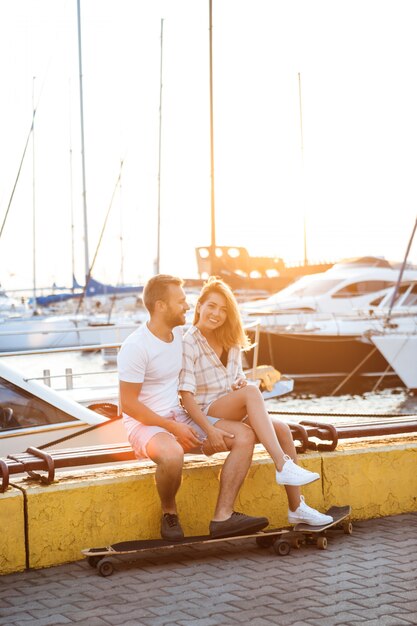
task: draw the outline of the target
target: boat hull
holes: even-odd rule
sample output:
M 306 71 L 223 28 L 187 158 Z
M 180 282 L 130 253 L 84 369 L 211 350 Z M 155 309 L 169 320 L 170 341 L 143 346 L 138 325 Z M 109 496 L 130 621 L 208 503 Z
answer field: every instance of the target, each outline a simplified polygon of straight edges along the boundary
M 271 364 L 273 367 L 291 377 L 336 376 L 346 376 L 358 368 L 354 375 L 373 374 L 378 375 L 387 369 L 388 364 L 385 359 L 372 344 L 364 343 L 357 337 L 343 337 L 335 335 L 312 335 L 297 333 L 292 334 L 260 331 L 258 362 Z

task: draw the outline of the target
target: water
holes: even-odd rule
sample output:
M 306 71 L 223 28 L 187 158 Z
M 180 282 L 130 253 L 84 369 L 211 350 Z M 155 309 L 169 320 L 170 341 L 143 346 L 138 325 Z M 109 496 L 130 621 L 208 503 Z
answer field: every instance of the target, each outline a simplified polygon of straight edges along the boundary
M 307 387 L 296 380 L 293 393 L 278 399 L 268 401 L 268 409 L 289 414 L 289 419 L 297 422 L 296 416 L 313 415 L 312 419 L 335 422 L 358 421 L 368 416 L 417 414 L 417 395 L 401 387 L 387 388 L 374 392 L 366 391 L 334 396 L 329 395 L 336 385 L 318 381 L 312 386 Z M 74 379 L 74 388 L 80 389 L 108 385 L 115 388 L 117 384 L 116 364 L 106 364 L 101 352 L 68 352 L 66 353 L 51 353 L 43 355 L 4 357 L 4 363 L 22 371 L 27 378 L 42 377 L 44 369 L 49 369 L 52 377 L 61 376 L 57 378 L 52 378 L 52 387 L 59 389 L 65 388 L 65 368 L 72 368 L 74 374 L 79 374 Z
M 292 414 L 290 418 L 298 422 L 297 415 L 311 415 L 311 419 L 321 422 L 340 423 L 359 422 L 363 420 L 368 420 L 371 415 L 374 419 L 379 416 L 417 415 L 417 396 L 402 388 L 395 388 L 372 392 L 366 392 L 362 394 L 347 394 L 338 396 L 307 394 L 300 395 L 296 392 L 288 396 L 268 402 L 268 407 L 273 411 Z

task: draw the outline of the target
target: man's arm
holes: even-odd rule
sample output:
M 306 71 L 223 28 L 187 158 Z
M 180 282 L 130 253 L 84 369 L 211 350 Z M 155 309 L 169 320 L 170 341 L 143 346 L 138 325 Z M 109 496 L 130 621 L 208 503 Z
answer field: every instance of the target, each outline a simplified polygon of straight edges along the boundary
M 122 411 L 131 417 L 146 425 L 157 426 L 163 428 L 174 435 L 182 447 L 186 451 L 195 447 L 200 443 L 194 430 L 186 424 L 167 419 L 157 414 L 144 404 L 137 399 L 142 387 L 142 383 L 129 383 L 124 381 L 120 381 L 120 402 Z

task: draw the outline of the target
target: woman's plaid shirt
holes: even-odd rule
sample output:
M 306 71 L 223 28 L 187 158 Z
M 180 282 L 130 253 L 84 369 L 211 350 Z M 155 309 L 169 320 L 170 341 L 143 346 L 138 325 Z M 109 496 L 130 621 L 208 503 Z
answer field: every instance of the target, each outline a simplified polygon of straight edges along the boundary
M 209 407 L 215 400 L 232 391 L 232 384 L 239 378 L 244 378 L 242 367 L 241 352 L 238 346 L 232 347 L 228 352 L 227 368 L 222 364 L 219 358 L 197 327 L 193 325 L 185 334 L 183 340 L 183 353 L 182 368 L 179 378 L 179 390 L 193 393 L 196 401 L 203 411 Z

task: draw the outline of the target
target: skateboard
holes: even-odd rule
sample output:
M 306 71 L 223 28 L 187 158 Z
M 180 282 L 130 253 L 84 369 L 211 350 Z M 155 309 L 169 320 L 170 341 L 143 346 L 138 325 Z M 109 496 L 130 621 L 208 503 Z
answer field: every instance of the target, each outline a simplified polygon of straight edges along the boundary
M 318 526 L 313 526 L 302 523 L 296 524 L 292 530 L 291 546 L 295 548 L 299 548 L 304 544 L 315 544 L 318 548 L 323 550 L 327 549 L 327 538 L 326 534 L 328 530 L 335 530 L 342 529 L 344 533 L 349 535 L 353 533 L 353 527 L 352 522 L 347 519 L 351 513 L 351 507 L 349 506 L 333 506 L 326 511 L 326 514 L 330 515 L 334 518 L 331 523 Z
M 153 551 L 164 552 L 195 544 L 213 544 L 228 541 L 232 541 L 250 538 L 254 538 L 258 546 L 262 548 L 272 547 L 277 556 L 284 556 L 290 553 L 291 543 L 289 537 L 292 533 L 287 529 L 274 529 L 272 530 L 260 531 L 233 536 L 218 538 L 213 538 L 208 535 L 198 536 L 189 536 L 178 542 L 172 542 L 161 539 L 137 540 L 120 542 L 104 547 L 83 549 L 82 553 L 87 557 L 88 564 L 92 567 L 97 569 L 100 575 L 106 577 L 111 575 L 114 570 L 114 562 L 118 560 L 134 561 L 140 559 L 143 553 Z

